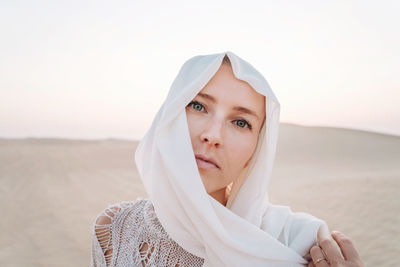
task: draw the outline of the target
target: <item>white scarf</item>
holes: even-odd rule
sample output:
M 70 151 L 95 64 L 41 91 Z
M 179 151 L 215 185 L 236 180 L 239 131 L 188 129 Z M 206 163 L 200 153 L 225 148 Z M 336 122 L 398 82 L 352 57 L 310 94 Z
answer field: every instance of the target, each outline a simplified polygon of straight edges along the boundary
M 304 213 L 293 213 L 288 207 L 272 205 L 268 200 L 267 190 L 274 161 L 278 135 L 280 105 L 269 85 L 263 76 L 247 62 L 230 51 L 222 53 L 198 56 L 188 59 L 181 68 L 170 89 L 168 96 L 156 116 L 149 130 L 139 144 L 135 156 L 136 164 L 145 188 L 153 205 L 158 218 L 170 237 L 188 252 L 205 259 L 204 266 L 301 266 L 307 262 L 303 257 L 316 241 L 318 229 L 323 221 Z M 192 147 L 187 123 L 185 107 L 202 89 L 219 69 L 225 54 L 229 57 L 234 75 L 239 79 L 245 81 L 259 93 L 266 97 L 266 119 L 259 138 L 256 152 L 253 157 L 245 180 L 234 183 L 226 207 L 207 194 L 200 176 Z

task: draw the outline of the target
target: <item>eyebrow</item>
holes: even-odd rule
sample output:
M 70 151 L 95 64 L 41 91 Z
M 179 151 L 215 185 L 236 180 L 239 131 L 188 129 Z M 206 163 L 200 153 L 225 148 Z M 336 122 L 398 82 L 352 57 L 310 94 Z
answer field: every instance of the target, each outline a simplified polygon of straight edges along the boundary
M 198 95 L 209 100 L 214 103 L 216 102 L 216 99 L 212 96 L 205 93 L 198 93 Z
M 235 106 L 233 109 L 233 110 L 248 114 L 254 116 L 258 119 L 260 119 L 258 115 L 253 111 L 245 107 L 239 106 Z M 215 98 L 212 96 L 205 93 L 198 93 L 198 96 L 202 97 L 209 100 L 214 103 L 216 103 L 217 102 Z

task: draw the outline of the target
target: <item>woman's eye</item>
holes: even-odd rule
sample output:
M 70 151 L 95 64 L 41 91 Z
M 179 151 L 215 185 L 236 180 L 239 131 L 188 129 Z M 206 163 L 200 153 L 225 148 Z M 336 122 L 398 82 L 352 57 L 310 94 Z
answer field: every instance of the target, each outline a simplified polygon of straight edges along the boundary
M 198 102 L 194 101 L 188 104 L 191 105 L 193 109 L 197 110 L 198 111 L 203 111 L 201 110 L 205 107 L 203 105 Z
M 242 120 L 237 120 L 236 119 L 235 124 L 241 128 L 245 128 L 246 126 L 246 124 L 249 129 L 251 129 L 252 128 L 250 124 L 245 120 L 241 119 Z

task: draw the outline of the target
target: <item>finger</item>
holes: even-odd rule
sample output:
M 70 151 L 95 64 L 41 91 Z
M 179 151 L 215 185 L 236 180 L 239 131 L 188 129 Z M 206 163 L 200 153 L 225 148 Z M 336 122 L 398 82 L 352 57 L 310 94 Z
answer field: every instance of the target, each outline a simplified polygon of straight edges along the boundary
M 339 246 L 343 255 L 345 260 L 354 261 L 359 260 L 360 256 L 353 243 L 347 236 L 342 233 L 337 231 L 332 231 L 332 236 Z
M 308 262 L 312 260 L 311 257 L 310 253 L 307 253 L 303 258 L 308 261 Z
M 325 257 L 322 252 L 320 247 L 316 246 L 313 246 L 310 251 L 311 256 L 314 266 L 319 267 L 325 267 L 329 266 Z
M 323 239 L 318 243 L 325 254 L 330 263 L 340 262 L 344 259 L 343 258 L 340 252 L 336 247 L 335 245 L 335 241 L 332 239 Z
M 306 266 L 311 267 L 315 267 L 315 265 L 313 264 L 310 252 L 309 252 L 303 257 L 308 263 L 308 265 Z
M 331 235 L 328 227 L 326 223 L 325 223 L 321 225 L 318 231 L 317 237 L 317 241 L 319 245 L 319 242 L 323 239 L 331 239 Z

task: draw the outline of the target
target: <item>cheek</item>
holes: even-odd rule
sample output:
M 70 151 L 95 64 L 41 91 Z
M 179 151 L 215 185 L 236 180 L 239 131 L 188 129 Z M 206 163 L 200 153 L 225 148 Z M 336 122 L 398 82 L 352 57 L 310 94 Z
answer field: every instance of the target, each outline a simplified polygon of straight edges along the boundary
M 248 162 L 252 155 L 256 147 L 257 141 L 257 139 L 252 137 L 248 137 L 246 138 L 241 138 L 241 140 L 233 139 L 233 141 L 228 145 L 227 154 L 228 158 L 230 158 L 230 165 L 234 168 L 243 168 L 247 162 Z
M 205 116 L 200 115 L 196 114 L 192 114 L 194 113 L 189 111 L 186 112 L 187 122 L 188 128 L 190 136 L 192 142 L 200 140 L 200 136 L 202 132 L 206 129 L 208 122 L 209 124 L 209 119 Z
M 199 128 L 200 128 L 198 120 L 195 120 L 192 115 L 188 112 L 187 113 L 187 123 L 190 136 L 192 143 L 197 133 Z

